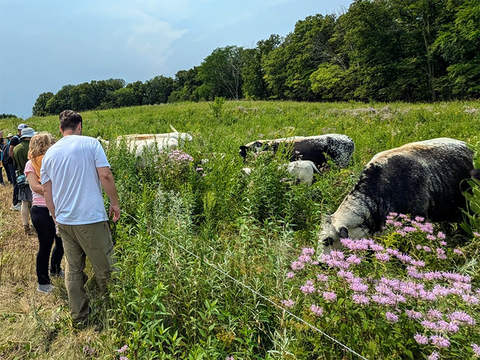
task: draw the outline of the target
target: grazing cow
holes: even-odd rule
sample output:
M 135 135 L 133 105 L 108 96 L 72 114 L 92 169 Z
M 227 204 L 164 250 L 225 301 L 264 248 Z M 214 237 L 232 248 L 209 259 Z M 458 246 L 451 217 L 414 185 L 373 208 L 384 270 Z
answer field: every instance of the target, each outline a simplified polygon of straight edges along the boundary
M 191 135 L 184 133 L 167 133 L 163 134 L 135 134 L 118 136 L 115 141 L 118 147 L 122 142 L 126 142 L 127 148 L 132 154 L 135 150 L 135 156 L 141 156 L 147 147 L 154 150 L 155 146 L 159 149 L 173 149 L 179 147 L 179 140 L 192 140 Z
M 275 153 L 281 148 L 287 155 L 290 161 L 301 160 L 309 160 L 313 162 L 317 168 L 321 168 L 329 157 L 338 167 L 345 167 L 349 164 L 354 148 L 354 143 L 352 139 L 346 135 L 336 134 L 326 134 L 323 135 L 303 137 L 299 136 L 272 140 L 259 140 L 240 146 L 240 154 L 245 160 L 248 151 L 252 151 L 257 154 L 261 151 L 270 150 Z
M 324 253 L 329 253 L 332 249 L 341 247 L 339 239 L 344 238 L 357 239 L 379 233 L 385 223 L 386 216 L 391 212 L 422 216 L 432 221 L 454 221 L 460 219 L 461 209 L 466 205 L 461 186 L 462 180 L 468 179 L 473 168 L 473 153 L 464 142 L 448 138 L 438 138 L 408 144 L 376 154 L 365 167 L 352 191 L 348 194 L 334 214 L 323 219 L 322 230 L 319 236 L 319 246 L 323 245 Z

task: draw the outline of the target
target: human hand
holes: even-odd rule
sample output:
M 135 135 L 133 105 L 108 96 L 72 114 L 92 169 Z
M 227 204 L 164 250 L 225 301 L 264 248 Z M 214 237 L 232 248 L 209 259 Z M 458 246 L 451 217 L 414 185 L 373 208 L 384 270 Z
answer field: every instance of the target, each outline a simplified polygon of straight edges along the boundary
M 119 205 L 110 205 L 109 212 L 109 216 L 112 216 L 113 213 L 112 221 L 113 219 L 113 222 L 117 222 L 119 220 L 121 212 L 120 209 Z

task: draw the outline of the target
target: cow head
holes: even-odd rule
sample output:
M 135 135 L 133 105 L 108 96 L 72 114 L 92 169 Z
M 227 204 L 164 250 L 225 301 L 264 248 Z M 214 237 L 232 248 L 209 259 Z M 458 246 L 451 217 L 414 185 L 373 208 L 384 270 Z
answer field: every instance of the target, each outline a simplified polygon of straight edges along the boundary
M 264 149 L 265 149 L 265 144 L 261 141 L 254 141 L 256 142 L 252 142 L 245 145 L 240 146 L 240 150 L 239 153 L 245 161 L 247 156 L 248 151 L 251 151 L 255 153 L 258 153 Z
M 340 239 L 347 238 L 349 237 L 348 230 L 347 228 L 343 226 L 336 228 L 332 223 L 332 216 L 328 215 L 323 218 L 322 225 L 322 229 L 319 235 L 319 239 L 317 251 L 317 254 L 329 254 L 332 250 L 341 248 L 341 244 Z

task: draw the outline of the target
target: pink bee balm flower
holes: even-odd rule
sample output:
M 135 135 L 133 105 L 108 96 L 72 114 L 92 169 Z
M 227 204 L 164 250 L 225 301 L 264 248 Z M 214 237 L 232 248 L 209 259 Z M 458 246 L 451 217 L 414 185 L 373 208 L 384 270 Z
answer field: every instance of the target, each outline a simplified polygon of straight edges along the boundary
M 471 347 L 472 345 L 472 349 L 475 355 L 480 356 L 480 346 L 476 344 L 472 344 Z
M 442 336 L 436 335 L 432 335 L 430 338 L 431 343 L 439 348 L 446 348 L 450 346 L 450 340 Z
M 302 254 L 307 256 L 311 256 L 314 255 L 315 251 L 313 248 L 303 248 L 302 250 Z
M 319 316 L 323 315 L 323 308 L 318 306 L 314 304 L 313 303 L 310 307 L 310 310 L 314 315 Z
M 440 354 L 438 352 L 434 351 L 433 351 L 431 355 L 428 355 L 430 356 L 426 359 L 431 360 L 439 360 L 440 358 Z
M 390 260 L 390 256 L 386 253 L 376 253 L 375 255 L 376 259 L 382 262 L 388 262 Z
M 396 322 L 398 322 L 399 318 L 397 315 L 391 312 L 386 312 L 385 316 L 386 316 L 387 321 L 395 323 Z
M 425 336 L 417 333 L 417 334 L 414 335 L 414 339 L 416 340 L 418 344 L 423 344 L 421 345 L 428 344 L 428 338 Z
M 296 271 L 301 270 L 304 268 L 304 264 L 302 262 L 298 261 L 293 261 L 295 262 L 292 262 L 291 266 L 292 270 Z
M 317 281 L 320 282 L 327 282 L 328 280 L 328 276 L 324 274 L 318 274 L 317 277 Z
M 287 278 L 291 279 L 292 278 L 295 276 L 294 272 L 289 272 L 286 274 Z
M 463 253 L 462 250 L 461 250 L 457 248 L 453 250 L 454 253 L 460 255 L 464 254 Z
M 325 292 L 324 291 L 323 296 L 326 301 L 334 301 L 336 298 L 337 297 L 335 293 L 333 292 Z
M 359 294 L 356 294 L 352 296 L 352 300 L 357 304 L 362 305 L 368 305 L 370 302 L 369 298 L 367 296 Z
M 292 299 L 288 299 L 286 300 L 282 300 L 281 303 L 284 307 L 288 308 L 292 308 L 295 304 L 295 303 Z

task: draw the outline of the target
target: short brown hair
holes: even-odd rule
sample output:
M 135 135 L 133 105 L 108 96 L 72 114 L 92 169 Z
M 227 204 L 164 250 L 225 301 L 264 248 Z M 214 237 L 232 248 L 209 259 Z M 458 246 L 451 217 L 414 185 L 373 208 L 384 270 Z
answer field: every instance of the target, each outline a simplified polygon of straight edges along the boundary
M 64 131 L 67 129 L 71 129 L 74 130 L 80 122 L 81 123 L 82 123 L 82 119 L 81 115 L 76 112 L 72 110 L 65 110 L 61 112 L 59 116 L 61 129 Z

